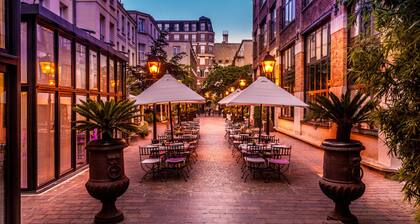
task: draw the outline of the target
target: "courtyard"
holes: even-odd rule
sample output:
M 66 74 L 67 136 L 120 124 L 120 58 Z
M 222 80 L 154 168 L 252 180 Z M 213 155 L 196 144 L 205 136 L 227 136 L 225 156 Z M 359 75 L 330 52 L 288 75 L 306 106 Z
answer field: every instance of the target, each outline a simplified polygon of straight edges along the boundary
M 249 178 L 245 184 L 241 178 L 240 167 L 232 156 L 227 142 L 224 136 L 224 119 L 220 117 L 200 117 L 201 139 L 198 148 L 198 161 L 195 165 L 187 182 L 180 178 L 172 178 L 164 182 L 147 178 L 142 184 L 140 180 L 144 174 L 139 165 L 138 147 L 149 143 L 151 136 L 131 143 L 125 150 L 125 171 L 131 182 L 127 192 L 117 200 L 117 207 L 123 211 L 125 216 L 124 223 L 322 223 L 326 222 L 326 214 L 333 209 L 333 203 L 319 189 L 318 182 L 322 174 L 322 150 L 280 133 L 274 133 L 281 141 L 292 146 L 291 170 L 288 176 L 289 182 L 273 180 L 265 184 L 264 180 Z M 88 178 L 88 169 L 44 193 L 34 195 L 22 194 L 22 223 L 92 223 L 94 216 L 100 208 L 100 202 L 89 196 L 84 185 Z M 360 223 L 414 223 L 413 216 L 414 209 L 407 203 L 403 201 L 402 184 L 387 178 L 383 174 L 364 168 L 364 181 L 366 188 L 365 194 L 351 205 L 352 212 L 358 217 Z M 157 130 L 163 130 L 165 126 L 159 125 Z

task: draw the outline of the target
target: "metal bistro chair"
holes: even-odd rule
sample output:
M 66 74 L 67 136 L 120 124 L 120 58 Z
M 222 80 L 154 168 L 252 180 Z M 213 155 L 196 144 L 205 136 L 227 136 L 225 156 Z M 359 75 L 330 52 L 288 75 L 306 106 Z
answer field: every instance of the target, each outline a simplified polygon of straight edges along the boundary
M 161 161 L 160 155 L 159 148 L 158 146 L 140 146 L 139 148 L 140 164 L 141 168 L 145 171 L 145 175 L 142 177 L 140 182 L 143 182 L 144 178 L 149 175 L 152 175 L 153 178 L 155 178 L 157 173 L 159 173 Z
M 279 178 L 284 178 L 289 185 L 290 183 L 288 179 L 285 175 L 286 170 L 287 172 L 288 170 L 290 175 L 290 168 L 291 150 L 291 146 L 285 145 L 273 145 L 271 148 L 271 158 L 268 158 L 268 164 L 270 168 L 274 173 L 278 175 Z
M 179 177 L 181 175 L 186 182 L 189 176 L 187 172 L 186 173 L 185 168 L 187 168 L 187 159 L 185 155 L 184 154 L 184 144 L 182 143 L 175 143 L 170 145 L 166 146 L 166 150 L 164 162 L 165 164 L 165 170 L 170 171 L 175 171 Z
M 267 166 L 267 162 L 265 158 L 264 157 L 264 151 L 266 151 L 266 146 L 262 145 L 249 145 L 246 154 L 244 155 L 244 159 L 246 167 L 243 174 L 244 182 L 246 182 L 247 178 L 251 173 L 254 179 L 255 178 L 257 173 L 262 173 L 266 170 Z

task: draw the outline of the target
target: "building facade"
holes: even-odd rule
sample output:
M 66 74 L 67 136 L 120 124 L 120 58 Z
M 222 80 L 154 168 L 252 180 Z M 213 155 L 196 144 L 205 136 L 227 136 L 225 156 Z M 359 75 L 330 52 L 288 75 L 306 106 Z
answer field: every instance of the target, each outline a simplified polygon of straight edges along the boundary
M 117 0 L 117 12 L 116 17 L 117 15 L 116 34 L 116 42 L 113 48 L 126 54 L 129 59 L 128 66 L 134 66 L 138 65 L 137 44 L 137 34 L 136 29 L 137 31 L 136 21 L 132 18 L 124 7 L 120 0 Z M 111 30 L 111 24 L 110 27 Z
M 20 126 L 20 114 L 19 110 L 20 104 L 20 75 L 20 66 L 19 62 L 20 54 L 20 32 L 19 28 L 20 20 L 20 2 L 13 0 L 0 0 L 0 115 L 2 118 L 0 121 L 0 223 L 20 223 L 20 190 L 19 186 L 20 168 L 20 156 L 19 152 L 20 138 L 20 131 L 18 127 Z
M 215 43 L 214 48 L 214 57 L 213 64 L 219 66 L 223 67 L 232 65 L 237 66 L 251 65 L 253 62 L 252 53 L 253 55 L 252 48 L 252 40 L 242 40 L 241 43 L 229 43 L 229 35 L 227 31 L 223 31 L 223 39 L 222 43 Z
M 21 87 L 20 98 L 20 168 L 20 185 L 23 191 L 38 192 L 53 185 L 87 166 L 87 155 L 84 147 L 88 141 L 98 138 L 96 130 L 86 133 L 73 130 L 74 121 L 81 119 L 72 109 L 77 103 L 88 98 L 96 100 L 121 99 L 125 97 L 125 69 L 128 59 L 126 55 L 116 50 L 107 42 L 96 38 L 67 19 L 63 15 L 49 9 L 50 5 L 22 3 L 20 14 L 22 18 L 20 25 L 21 43 L 21 50 L 20 63 L 21 67 L 20 78 Z
M 209 18 L 203 16 L 196 20 L 165 20 L 157 21 L 158 26 L 161 31 L 167 33 L 167 41 L 170 45 L 177 46 L 183 43 L 191 43 L 193 51 L 196 53 L 198 62 L 196 75 L 197 74 L 197 79 L 201 80 L 205 78 L 208 74 L 213 65 L 214 55 L 214 38 L 215 38 L 211 21 Z
M 128 11 L 131 18 L 135 21 L 136 27 L 136 45 L 137 65 L 145 66 L 147 61 L 147 56 L 150 52 L 151 45 L 153 47 L 154 42 L 160 35 L 160 31 L 154 18 L 150 15 L 142 12 L 136 11 Z
M 312 101 L 319 94 L 325 95 L 330 92 L 340 94 L 347 90 L 355 89 L 347 78 L 347 65 L 348 47 L 351 43 L 351 39 L 359 33 L 360 25 L 348 26 L 347 22 L 350 14 L 344 6 L 333 1 L 325 0 L 253 0 L 253 64 L 255 77 L 261 74 L 259 64 L 267 53 L 275 57 L 277 62 L 272 80 L 297 97 L 306 102 Z M 315 124 L 309 121 L 304 121 L 306 111 L 302 108 L 276 108 L 274 122 L 277 130 L 306 142 L 319 146 L 323 139 L 334 138 L 336 128 L 332 123 Z M 365 125 L 353 129 L 352 138 L 361 141 L 366 148 L 362 153 L 364 164 L 385 171 L 395 171 L 399 166 L 399 161 L 387 155 L 388 150 L 378 136 L 378 130 Z

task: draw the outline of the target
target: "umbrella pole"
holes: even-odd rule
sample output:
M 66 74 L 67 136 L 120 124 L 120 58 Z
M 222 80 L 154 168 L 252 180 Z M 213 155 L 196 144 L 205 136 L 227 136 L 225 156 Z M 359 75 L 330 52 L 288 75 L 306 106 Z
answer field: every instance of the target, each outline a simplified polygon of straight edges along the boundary
M 180 113 L 181 115 L 180 109 L 181 111 L 181 103 L 179 103 L 178 106 L 178 124 L 179 126 L 181 122 Z
M 172 117 L 171 102 L 169 102 L 169 114 L 170 124 L 171 136 L 171 140 L 173 140 L 173 130 Z
M 261 141 L 262 127 L 263 126 L 262 121 L 262 110 L 263 108 L 261 103 L 260 108 L 260 117 L 259 132 L 259 144 Z
M 155 142 L 157 138 L 157 131 L 156 116 L 156 104 L 153 104 L 153 142 Z
M 242 106 L 241 109 L 241 120 L 244 121 L 244 106 Z
M 269 122 L 270 120 L 269 116 L 270 118 L 270 108 L 268 105 L 266 108 L 266 123 L 267 121 L 266 126 L 266 132 L 267 136 L 268 136 L 270 132 L 269 128 L 270 126 Z

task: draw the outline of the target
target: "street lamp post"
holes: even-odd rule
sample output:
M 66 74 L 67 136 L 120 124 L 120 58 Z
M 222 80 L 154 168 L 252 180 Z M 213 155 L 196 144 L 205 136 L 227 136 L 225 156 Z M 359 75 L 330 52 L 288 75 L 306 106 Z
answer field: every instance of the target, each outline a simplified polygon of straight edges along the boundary
M 147 67 L 149 72 L 153 77 L 154 78 L 156 78 L 159 73 L 160 73 L 161 65 L 159 58 L 153 56 L 149 56 L 147 63 Z M 157 134 L 156 109 L 156 104 L 153 104 L 153 138 L 152 142 L 155 142 L 157 138 Z
M 271 80 L 272 75 L 274 70 L 275 64 L 276 62 L 274 57 L 267 53 L 267 54 L 264 58 L 261 64 L 262 70 L 266 77 Z M 266 134 L 269 135 L 270 121 L 270 108 L 268 105 L 266 108 Z M 261 106 L 261 110 L 262 112 L 262 108 Z

